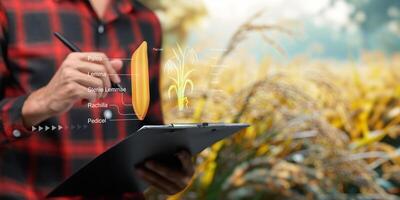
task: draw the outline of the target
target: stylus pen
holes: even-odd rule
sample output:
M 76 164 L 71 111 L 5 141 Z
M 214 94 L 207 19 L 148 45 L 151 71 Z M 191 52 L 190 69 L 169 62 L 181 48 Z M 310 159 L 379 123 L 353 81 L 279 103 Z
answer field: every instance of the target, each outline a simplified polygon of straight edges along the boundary
M 78 47 L 63 36 L 59 33 L 58 32 L 54 32 L 55 37 L 57 38 L 67 47 L 73 52 L 82 52 Z M 121 92 L 125 91 L 119 83 L 117 83 L 111 82 L 111 87 L 114 88 L 118 88 Z

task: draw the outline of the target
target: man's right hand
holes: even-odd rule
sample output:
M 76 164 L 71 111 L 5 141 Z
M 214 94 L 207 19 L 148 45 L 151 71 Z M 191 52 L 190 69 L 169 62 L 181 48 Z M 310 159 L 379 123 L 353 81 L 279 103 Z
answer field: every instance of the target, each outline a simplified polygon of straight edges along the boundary
M 111 87 L 111 83 L 110 80 L 115 83 L 120 83 L 120 79 L 116 72 L 122 68 L 122 60 L 116 60 L 110 61 L 104 53 L 70 53 L 47 85 L 35 91 L 28 97 L 23 106 L 22 111 L 23 120 L 26 127 L 30 127 L 39 123 L 53 116 L 61 114 L 70 110 L 75 103 L 82 100 L 93 101 L 99 98 L 104 98 L 107 94 L 106 92 L 96 91 L 98 92 L 89 91 L 89 88 L 101 88 L 106 89 Z

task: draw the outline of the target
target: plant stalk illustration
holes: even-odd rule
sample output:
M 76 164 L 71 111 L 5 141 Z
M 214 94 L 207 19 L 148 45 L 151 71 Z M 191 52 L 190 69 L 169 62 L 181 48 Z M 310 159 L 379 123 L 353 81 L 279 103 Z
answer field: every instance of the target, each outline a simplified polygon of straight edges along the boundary
M 198 60 L 196 52 L 192 49 L 187 49 L 186 47 L 183 51 L 179 44 L 177 44 L 177 48 L 172 50 L 174 56 L 166 62 L 165 67 L 169 76 L 168 76 L 173 82 L 168 89 L 168 96 L 171 100 L 171 92 L 175 92 L 177 100 L 179 111 L 181 111 L 188 106 L 189 101 L 186 95 L 186 91 L 187 87 L 190 87 L 190 92 L 193 92 L 194 85 L 193 81 L 189 78 L 190 74 L 195 70 L 186 70 L 185 68 L 188 60 L 192 65 Z

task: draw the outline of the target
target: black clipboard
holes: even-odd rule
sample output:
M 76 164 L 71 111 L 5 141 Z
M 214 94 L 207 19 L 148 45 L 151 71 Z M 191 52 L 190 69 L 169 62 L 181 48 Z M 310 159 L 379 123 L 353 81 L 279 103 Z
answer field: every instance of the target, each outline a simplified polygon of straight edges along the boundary
M 173 165 L 175 164 L 172 155 L 178 151 L 184 149 L 188 150 L 194 156 L 213 144 L 223 139 L 232 135 L 242 129 L 249 126 L 246 124 L 212 124 L 204 123 L 202 124 L 184 124 L 156 125 L 144 126 L 135 133 L 132 134 L 94 159 L 68 178 L 49 193 L 46 197 L 71 196 L 81 196 L 108 195 L 119 194 L 129 192 L 143 192 L 147 187 L 147 183 L 134 175 L 134 167 L 148 159 L 163 159 Z

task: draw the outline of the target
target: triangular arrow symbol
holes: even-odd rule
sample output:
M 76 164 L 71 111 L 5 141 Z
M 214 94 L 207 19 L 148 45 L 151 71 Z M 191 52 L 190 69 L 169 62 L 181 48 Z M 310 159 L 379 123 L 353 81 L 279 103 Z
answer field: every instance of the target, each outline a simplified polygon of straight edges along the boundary
M 59 125 L 58 126 L 58 130 L 61 130 L 63 127 Z
M 45 131 L 49 130 L 49 127 L 47 126 L 45 126 Z
M 43 129 L 40 125 L 38 130 L 41 131 Z
M 51 130 L 54 130 L 58 127 L 56 127 L 53 125 L 52 124 Z
M 36 131 L 37 130 L 35 126 L 32 126 L 32 131 Z

